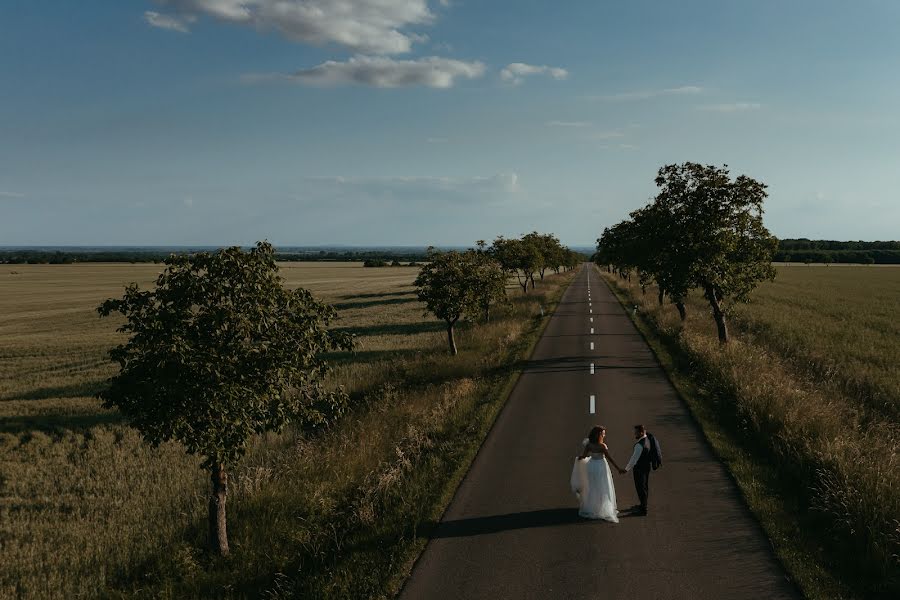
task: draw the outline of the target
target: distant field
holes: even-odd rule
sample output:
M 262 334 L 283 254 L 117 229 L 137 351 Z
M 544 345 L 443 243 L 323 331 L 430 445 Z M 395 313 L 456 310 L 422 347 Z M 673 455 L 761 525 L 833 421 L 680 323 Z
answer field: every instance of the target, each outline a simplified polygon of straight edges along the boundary
M 845 394 L 865 407 L 900 424 L 900 269 L 889 267 L 833 266 L 829 267 L 781 266 L 775 281 L 763 284 L 753 295 L 751 304 L 737 306 L 736 317 L 741 328 L 752 333 L 765 345 L 776 350 L 797 368 L 805 371 L 820 381 L 835 385 Z
M 112 418 L 100 411 L 92 395 L 115 368 L 107 359 L 106 351 L 118 342 L 115 319 L 100 320 L 95 308 L 105 298 L 122 295 L 124 285 L 135 281 L 143 287 L 150 287 L 160 270 L 159 264 L 110 264 L 68 265 L 3 265 L 0 279 L 0 431 L 14 433 L 34 428 L 45 430 L 60 426 L 68 430 L 80 424 L 87 426 Z M 336 304 L 341 311 L 341 323 L 369 329 L 361 330 L 359 351 L 388 353 L 399 344 L 408 349 L 430 344 L 441 338 L 438 322 L 433 326 L 401 327 L 405 323 L 421 323 L 425 318 L 411 286 L 418 270 L 409 267 L 363 268 L 357 263 L 283 263 L 280 271 L 289 286 L 304 286 L 320 299 Z M 377 324 L 387 322 L 396 327 L 379 328 Z
M 4 265 L 0 271 L 0 552 L 0 598 L 92 597 L 101 592 L 159 598 L 256 595 L 273 586 L 319 597 L 326 588 L 333 597 L 384 587 L 415 539 L 405 533 L 444 492 L 438 483 L 450 477 L 496 409 L 495 382 L 545 296 L 541 289 L 523 299 L 511 284 L 513 304 L 489 324 L 459 331 L 460 357 L 448 361 L 443 323 L 424 315 L 412 285 L 418 269 L 406 267 L 368 268 L 348 263 L 283 263 L 280 269 L 289 286 L 301 285 L 340 310 L 336 325 L 357 335 L 357 352 L 334 354 L 331 382 L 362 398 L 359 410 L 339 427 L 319 439 L 292 432 L 262 437 L 232 475 L 228 503 L 232 558 L 222 570 L 203 555 L 206 476 L 177 443 L 151 449 L 112 411 L 103 411 L 92 396 L 115 370 L 105 352 L 120 340 L 114 319 L 100 319 L 94 309 L 105 298 L 119 296 L 130 281 L 150 287 L 161 267 L 150 264 Z M 384 539 L 379 547 L 356 554 L 340 550 L 344 537 L 363 533 Z M 440 439 L 444 463 L 425 452 Z M 557 290 L 566 278 L 545 284 L 547 290 Z M 334 564 L 333 559 L 351 557 L 349 564 Z M 308 575 L 292 580 L 299 568 Z

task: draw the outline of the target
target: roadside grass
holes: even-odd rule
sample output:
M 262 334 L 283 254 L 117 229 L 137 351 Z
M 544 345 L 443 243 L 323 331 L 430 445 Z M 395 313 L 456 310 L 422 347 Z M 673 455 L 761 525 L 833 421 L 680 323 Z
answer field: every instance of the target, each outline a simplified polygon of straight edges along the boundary
M 547 308 L 561 293 L 571 276 L 553 277 L 526 298 L 510 287 L 511 304 L 487 324 L 463 325 L 458 337 L 460 357 L 447 356 L 444 329 L 424 314 L 411 286 L 417 270 L 406 268 L 367 269 L 347 264 L 285 264 L 281 270 L 289 285 L 302 285 L 319 297 L 342 307 L 337 325 L 357 334 L 360 347 L 355 355 L 335 356 L 331 385 L 343 385 L 351 394 L 353 409 L 331 430 L 313 433 L 290 430 L 257 438 L 247 458 L 232 473 L 229 495 L 229 531 L 232 553 L 226 560 L 205 553 L 206 476 L 177 443 L 149 449 L 114 411 L 102 411 L 91 395 L 113 371 L 104 354 L 119 339 L 112 324 L 98 319 L 93 309 L 102 299 L 121 294 L 122 285 L 133 280 L 149 286 L 159 269 L 156 265 L 17 266 L 18 275 L 0 274 L 0 382 L 0 592 L 0 596 L 31 598 L 82 597 L 389 597 L 398 587 L 505 400 L 515 362 L 526 357 L 543 321 L 536 317 L 539 303 Z
M 734 337 L 725 349 L 719 346 L 707 305 L 698 294 L 688 300 L 689 321 L 683 328 L 672 305 L 658 306 L 655 287 L 642 294 L 638 285 L 601 273 L 624 305 L 639 307 L 632 315 L 700 424 L 714 449 L 728 466 L 749 505 L 766 530 L 781 561 L 808 598 L 895 598 L 900 592 L 900 462 L 896 450 L 900 432 L 894 410 L 899 399 L 890 392 L 896 381 L 896 367 L 879 360 L 878 352 L 897 353 L 900 340 L 895 327 L 880 327 L 893 299 L 895 315 L 900 307 L 900 295 L 895 295 L 900 269 L 859 269 L 862 273 L 833 268 L 807 273 L 807 268 L 781 267 L 775 283 L 762 285 L 748 305 L 737 307 L 731 323 Z M 853 373 L 852 368 L 871 359 L 866 369 Z M 849 339 L 857 329 L 861 340 Z

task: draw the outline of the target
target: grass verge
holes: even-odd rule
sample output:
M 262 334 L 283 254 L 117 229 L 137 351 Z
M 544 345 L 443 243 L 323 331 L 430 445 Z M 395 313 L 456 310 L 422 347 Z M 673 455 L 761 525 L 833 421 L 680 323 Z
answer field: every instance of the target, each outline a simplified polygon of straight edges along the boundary
M 897 458 L 890 448 L 884 448 L 854 422 L 839 398 L 824 398 L 814 384 L 793 378 L 766 349 L 734 341 L 724 351 L 713 341 L 693 330 L 663 326 L 659 309 L 652 306 L 636 287 L 601 272 L 612 291 L 623 305 L 640 307 L 638 311 L 628 311 L 702 429 L 713 450 L 727 466 L 749 506 L 765 530 L 781 563 L 807 598 L 889 598 L 898 592 L 897 555 L 890 552 L 897 546 L 900 523 L 891 520 L 896 502 L 889 465 Z M 888 474 L 878 471 L 881 456 L 886 458 Z M 840 426 L 850 429 L 840 437 Z

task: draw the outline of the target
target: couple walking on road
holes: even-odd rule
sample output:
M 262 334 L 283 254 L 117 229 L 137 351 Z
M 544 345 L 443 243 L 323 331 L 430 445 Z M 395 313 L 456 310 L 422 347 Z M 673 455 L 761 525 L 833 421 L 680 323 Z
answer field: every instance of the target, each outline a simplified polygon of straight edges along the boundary
M 606 428 L 601 426 L 593 427 L 584 443 L 583 452 L 576 458 L 571 477 L 572 490 L 580 500 L 579 516 L 590 519 L 601 519 L 617 523 L 619 515 L 627 513 L 632 516 L 646 516 L 650 472 L 661 464 L 661 457 L 658 443 L 652 435 L 648 433 L 643 425 L 635 425 L 634 430 L 635 444 L 630 458 L 624 469 L 620 468 L 610 454 L 605 442 Z M 632 471 L 639 504 L 628 511 L 618 512 L 616 494 L 610 464 L 621 474 Z

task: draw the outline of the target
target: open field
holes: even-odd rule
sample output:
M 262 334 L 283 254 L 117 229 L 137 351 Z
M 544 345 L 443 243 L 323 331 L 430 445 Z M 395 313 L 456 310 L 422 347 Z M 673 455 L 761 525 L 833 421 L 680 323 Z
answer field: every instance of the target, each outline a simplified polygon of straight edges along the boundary
M 457 337 L 461 355 L 452 361 L 446 356 L 443 324 L 425 316 L 412 288 L 416 268 L 365 269 L 356 264 L 286 263 L 281 271 L 289 285 L 302 285 L 340 310 L 339 326 L 358 335 L 357 353 L 334 355 L 333 385 L 342 385 L 352 394 L 353 412 L 332 430 L 310 435 L 292 431 L 259 439 L 248 457 L 233 471 L 229 499 L 229 531 L 233 552 L 227 560 L 216 560 L 204 553 L 206 476 L 177 443 L 150 449 L 114 412 L 101 410 L 92 395 L 115 370 L 104 354 L 118 339 L 114 320 L 99 320 L 94 307 L 105 298 L 120 295 L 125 283 L 151 284 L 160 265 L 14 265 L 0 273 L 0 521 L 0 597 L 50 598 L 107 596 L 172 597 L 312 595 L 316 597 L 378 596 L 388 590 L 422 541 L 420 529 L 435 518 L 454 478 L 458 478 L 497 411 L 511 362 L 520 357 L 537 328 L 538 303 L 546 303 L 568 278 L 554 277 L 525 299 L 511 287 L 513 303 L 489 324 L 463 326 Z
M 748 304 L 735 306 L 730 323 L 734 337 L 726 349 L 720 348 L 707 302 L 697 293 L 688 300 L 688 322 L 683 328 L 673 305 L 658 306 L 655 287 L 642 296 L 639 285 L 606 275 L 625 300 L 638 306 L 637 319 L 646 322 L 675 379 L 718 452 L 729 465 L 750 504 L 763 523 L 780 556 L 809 597 L 893 597 L 900 589 L 900 459 L 896 451 L 900 438 L 900 380 L 897 369 L 900 357 L 900 270 L 889 268 L 780 266 L 776 282 L 762 284 Z

